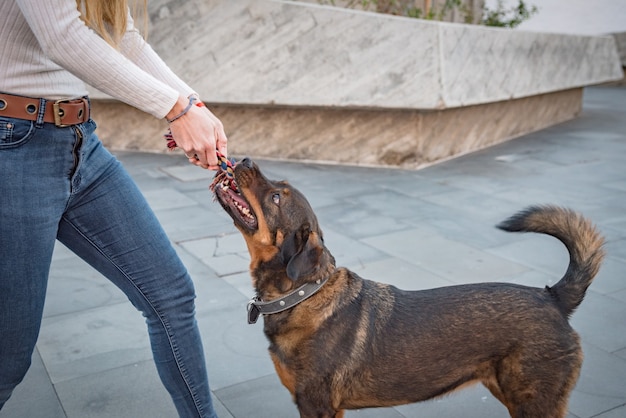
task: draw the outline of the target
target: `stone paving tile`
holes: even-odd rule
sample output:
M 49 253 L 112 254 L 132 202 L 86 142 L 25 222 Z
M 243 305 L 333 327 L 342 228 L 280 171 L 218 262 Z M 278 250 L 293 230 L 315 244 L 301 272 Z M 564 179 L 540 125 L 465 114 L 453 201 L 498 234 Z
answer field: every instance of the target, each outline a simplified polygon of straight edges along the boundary
M 391 284 L 402 289 L 409 290 L 421 290 L 452 285 L 454 283 L 442 277 L 417 266 L 411 263 L 391 257 L 372 262 L 367 262 L 352 269 L 356 273 L 366 279 Z
M 349 267 L 365 278 L 391 283 L 409 290 L 480 281 L 502 281 L 540 287 L 553 284 L 564 273 L 568 257 L 561 244 L 549 237 L 505 233 L 494 228 L 495 224 L 528 204 L 551 203 L 570 205 L 592 219 L 606 237 L 607 260 L 570 323 L 581 335 L 585 357 L 580 378 L 571 398 L 569 418 L 616 418 L 626 417 L 626 214 L 626 96 L 624 88 L 586 88 L 583 111 L 578 119 L 418 171 L 258 160 L 268 178 L 289 180 L 305 194 L 317 213 L 328 245 L 340 264 Z M 254 292 L 247 269 L 249 258 L 243 239 L 207 189 L 213 174 L 192 167 L 179 155 L 123 152 L 118 155 L 148 199 L 193 278 L 197 294 L 196 305 L 216 408 L 221 418 L 286 418 L 299 416 L 287 390 L 280 384 L 269 356 L 262 323 L 246 324 L 246 304 Z M 30 372 L 0 413 L 0 418 L 173 417 L 175 411 L 157 376 L 151 357 L 144 320 L 118 289 L 59 244 L 55 249 L 41 335 Z M 408 418 L 419 417 L 505 417 L 505 409 L 480 385 L 434 401 L 397 407 L 347 412 L 346 417 Z
M 466 418 L 497 417 L 507 417 L 506 408 L 501 404 L 482 386 L 475 385 L 458 392 L 456 392 L 442 398 L 428 401 L 421 403 L 402 406 L 395 408 L 407 417 Z M 462 410 L 459 409 L 459 405 L 463 405 Z
M 103 276 L 86 263 L 73 257 L 55 260 L 55 269 L 50 272 L 46 304 L 44 308 L 44 316 L 49 317 L 76 312 L 81 312 L 89 309 L 106 306 L 127 301 L 126 296 L 114 285 Z
M 239 303 L 232 303 L 230 307 L 208 313 L 198 313 L 198 322 L 203 338 L 211 388 L 215 391 L 265 376 L 275 374 L 274 368 L 267 350 L 268 344 L 263 332 L 263 326 L 261 322 L 253 325 L 248 324 L 246 318 L 246 306 L 249 299 L 242 296 Z
M 38 351 L 36 349 L 32 359 L 32 364 L 24 380 L 15 390 L 12 396 L 0 413 L 0 417 L 15 418 L 67 418 L 64 410 L 46 370 Z
M 76 312 L 44 318 L 37 346 L 52 382 L 56 383 L 151 359 L 152 355 L 149 345 L 145 319 L 130 303 L 120 303 L 102 307 L 85 310 L 77 314 Z
M 604 412 L 626 405 L 626 361 L 615 356 L 593 345 L 593 341 L 586 343 L 583 333 L 583 351 L 585 356 L 579 380 L 570 400 L 570 411 L 580 417 L 595 417 Z
M 116 367 L 69 380 L 55 385 L 58 396 L 68 417 L 92 418 L 111 417 L 133 417 L 170 418 L 178 416 L 167 392 L 160 383 L 154 363 L 149 360 L 127 365 L 123 367 Z
M 445 238 L 437 234 L 425 235 L 415 230 L 407 230 L 403 231 L 374 237 L 362 241 L 392 256 L 403 260 L 455 283 L 461 283 L 495 281 L 504 275 L 509 275 L 526 271 L 526 267 L 504 259 L 457 241 Z

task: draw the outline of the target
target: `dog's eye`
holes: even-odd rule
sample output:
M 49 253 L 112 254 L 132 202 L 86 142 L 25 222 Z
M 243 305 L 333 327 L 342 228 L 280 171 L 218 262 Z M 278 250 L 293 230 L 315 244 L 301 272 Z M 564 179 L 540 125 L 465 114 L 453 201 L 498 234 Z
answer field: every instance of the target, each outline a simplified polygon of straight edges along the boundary
M 280 194 L 278 193 L 274 193 L 272 196 L 273 202 L 277 205 L 281 204 L 280 203 Z

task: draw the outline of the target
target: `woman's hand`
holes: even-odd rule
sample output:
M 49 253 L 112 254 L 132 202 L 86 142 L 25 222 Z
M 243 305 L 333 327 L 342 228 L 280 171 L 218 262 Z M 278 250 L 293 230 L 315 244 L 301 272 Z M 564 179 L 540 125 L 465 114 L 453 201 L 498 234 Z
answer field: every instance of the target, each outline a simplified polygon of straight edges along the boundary
M 216 150 L 227 157 L 227 138 L 221 121 L 200 102 L 192 105 L 186 113 L 169 123 L 172 138 L 183 151 L 191 163 L 202 168 L 216 170 L 218 169 L 218 162 Z M 181 96 L 175 105 L 165 118 L 169 120 L 181 114 L 189 103 L 189 99 Z

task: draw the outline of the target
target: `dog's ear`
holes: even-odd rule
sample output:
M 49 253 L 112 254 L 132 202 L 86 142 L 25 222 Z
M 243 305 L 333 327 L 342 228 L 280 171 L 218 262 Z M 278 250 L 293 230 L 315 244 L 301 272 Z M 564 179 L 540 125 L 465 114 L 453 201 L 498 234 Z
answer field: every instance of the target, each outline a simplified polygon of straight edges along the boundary
M 320 260 L 323 253 L 323 249 L 310 227 L 307 223 L 284 240 L 281 249 L 281 253 L 283 261 L 286 265 L 286 271 L 289 278 L 294 281 L 300 278 L 314 273 L 319 267 Z

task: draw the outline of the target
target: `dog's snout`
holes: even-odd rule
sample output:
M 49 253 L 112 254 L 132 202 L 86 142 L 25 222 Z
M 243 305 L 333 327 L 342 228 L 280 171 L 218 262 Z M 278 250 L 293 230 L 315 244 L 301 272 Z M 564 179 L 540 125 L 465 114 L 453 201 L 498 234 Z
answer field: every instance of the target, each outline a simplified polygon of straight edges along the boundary
M 246 157 L 242 159 L 238 164 L 240 164 L 246 167 L 247 168 L 252 168 L 253 166 L 253 162 L 250 158 Z

